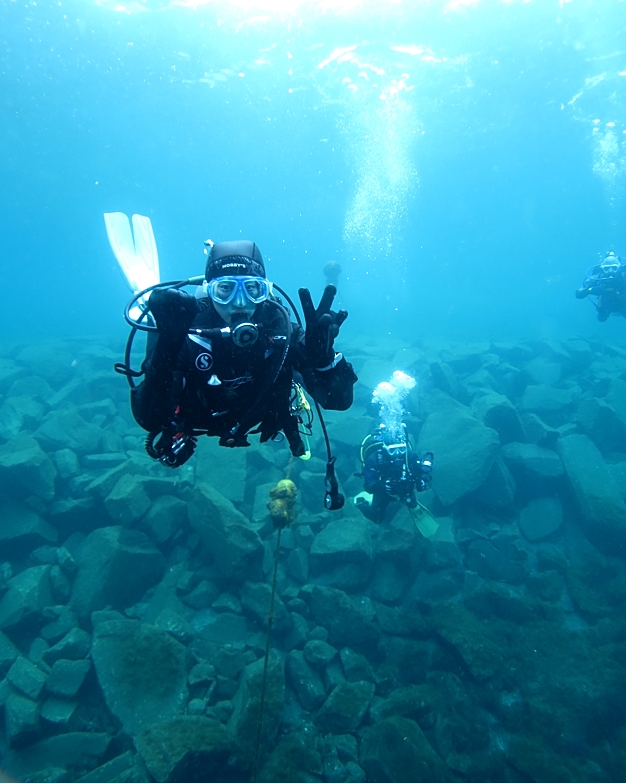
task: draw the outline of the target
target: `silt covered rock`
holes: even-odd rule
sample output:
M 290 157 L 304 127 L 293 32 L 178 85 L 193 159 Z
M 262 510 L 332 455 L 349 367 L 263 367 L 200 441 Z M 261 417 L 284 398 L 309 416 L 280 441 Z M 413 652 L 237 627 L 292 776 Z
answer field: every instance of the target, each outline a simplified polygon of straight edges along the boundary
M 246 767 L 251 766 L 254 760 L 258 725 L 259 721 L 264 662 L 262 658 L 244 668 L 239 687 L 233 701 L 234 710 L 228 724 L 228 729 L 231 737 L 236 744 L 239 763 Z M 268 662 L 263 711 L 263 721 L 260 742 L 261 750 L 270 746 L 278 730 L 283 709 L 285 688 L 284 661 L 280 654 L 272 649 Z
M 135 745 L 153 778 L 159 783 L 189 783 L 193 781 L 207 780 L 220 772 L 230 753 L 230 742 L 226 731 L 220 722 L 213 718 L 187 715 L 153 725 L 135 738 Z
M 319 624 L 328 630 L 330 643 L 338 648 L 349 646 L 358 651 L 371 655 L 376 649 L 380 635 L 374 624 L 374 613 L 370 610 L 367 602 L 356 603 L 343 591 L 328 587 L 312 586 L 303 589 L 303 593 L 308 599 L 312 615 Z
M 366 771 L 368 783 L 414 783 L 421 781 L 432 783 L 444 783 L 449 780 L 445 766 L 424 735 L 418 724 L 409 719 L 401 717 L 391 717 L 365 729 L 360 750 L 360 764 Z
M 324 703 L 315 719 L 315 723 L 322 733 L 342 734 L 354 732 L 359 726 L 367 710 L 375 690 L 375 683 L 364 681 L 340 683 L 333 689 Z
M 121 722 L 128 733 L 135 734 L 158 722 L 171 719 L 182 713 L 187 700 L 186 649 L 166 632 L 155 627 L 132 620 L 115 620 L 99 624 L 95 629 L 92 654 L 97 676 L 109 709 Z

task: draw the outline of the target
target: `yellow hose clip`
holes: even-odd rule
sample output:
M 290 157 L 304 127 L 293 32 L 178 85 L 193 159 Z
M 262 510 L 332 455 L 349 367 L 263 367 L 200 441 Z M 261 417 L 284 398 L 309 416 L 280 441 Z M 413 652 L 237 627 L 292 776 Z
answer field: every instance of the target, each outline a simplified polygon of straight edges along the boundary
M 311 418 L 312 417 L 310 404 L 301 385 L 294 382 L 294 385 L 297 397 L 297 410 L 305 410 Z M 304 441 L 306 450 L 304 454 L 299 457 L 300 460 L 306 461 L 311 458 L 311 451 L 309 438 L 307 432 L 300 432 L 301 435 Z

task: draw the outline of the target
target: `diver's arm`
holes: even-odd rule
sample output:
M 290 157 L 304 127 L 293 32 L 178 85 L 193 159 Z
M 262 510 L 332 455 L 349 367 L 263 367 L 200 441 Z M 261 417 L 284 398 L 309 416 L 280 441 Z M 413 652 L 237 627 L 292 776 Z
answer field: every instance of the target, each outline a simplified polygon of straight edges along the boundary
M 149 308 L 159 330 L 155 341 L 151 336 L 148 342 L 146 358 L 142 368 L 145 373 L 145 379 L 131 394 L 131 408 L 136 421 L 146 430 L 153 432 L 171 424 L 176 406 L 176 392 L 182 388 L 182 377 L 188 358 L 186 335 L 198 312 L 198 306 L 195 299 L 182 291 L 170 288 L 165 290 L 157 289 L 150 295 Z
M 333 359 L 326 368 L 313 368 L 308 362 L 305 355 L 296 348 L 296 360 L 293 364 L 303 378 L 305 389 L 324 409 L 343 411 L 351 407 L 353 400 L 353 387 L 358 379 L 350 363 L 345 359 L 341 353 L 336 353 Z
M 150 432 L 159 430 L 170 423 L 174 415 L 178 393 L 182 388 L 183 369 L 186 365 L 186 358 L 189 352 L 185 344 L 177 353 L 173 346 L 159 336 L 152 350 L 148 354 L 143 365 L 145 380 L 131 391 L 131 407 L 134 418 L 140 426 Z
M 353 402 L 353 387 L 358 379 L 351 365 L 342 357 L 334 368 L 327 371 L 311 370 L 310 374 L 306 372 L 302 373 L 307 389 L 313 398 L 325 409 L 343 411 L 349 409 Z

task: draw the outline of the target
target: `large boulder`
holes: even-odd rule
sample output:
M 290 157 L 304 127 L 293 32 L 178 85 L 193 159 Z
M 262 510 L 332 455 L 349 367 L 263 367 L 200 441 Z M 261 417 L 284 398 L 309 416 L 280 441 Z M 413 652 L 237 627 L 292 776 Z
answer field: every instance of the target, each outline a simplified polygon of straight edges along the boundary
M 186 715 L 153 725 L 134 738 L 135 745 L 152 777 L 159 783 L 186 783 L 197 780 L 206 780 L 222 771 L 230 752 L 230 743 L 226 730 L 218 720 L 208 717 Z
M 520 410 L 536 413 L 544 418 L 555 426 L 565 420 L 568 414 L 580 399 L 581 391 L 579 387 L 575 387 L 562 389 L 553 387 L 547 384 L 528 385 L 525 391 L 520 404 Z
M 323 768 L 320 754 L 305 732 L 293 733 L 281 740 L 274 748 L 269 759 L 261 770 L 259 776 L 259 783 L 312 783 L 321 779 Z
M 36 702 L 26 697 L 16 693 L 11 693 L 8 697 L 4 706 L 5 716 L 6 738 L 10 747 L 17 747 L 26 745 L 33 742 L 39 734 L 40 708 Z
M 339 683 L 331 692 L 316 716 L 315 722 L 320 731 L 325 734 L 329 733 L 336 734 L 352 733 L 357 730 L 368 708 L 375 691 L 374 683 L 365 681 Z
M 5 495 L 23 497 L 33 494 L 46 501 L 53 500 L 57 472 L 52 461 L 33 437 L 23 435 L 0 446 L 0 487 Z
M 564 471 L 559 454 L 552 450 L 544 448 L 532 443 L 523 443 L 513 442 L 504 446 L 502 453 L 505 462 L 516 476 L 523 481 L 530 484 L 540 481 L 544 483 L 558 479 L 563 475 Z
M 186 669 L 186 648 L 164 631 L 150 625 L 133 620 L 114 620 L 98 624 L 94 632 L 94 639 L 91 652 L 99 682 L 108 708 L 121 722 L 128 733 L 135 734 L 161 721 L 172 719 L 183 712 L 188 697 Z
M 499 439 L 496 431 L 484 425 L 475 418 L 461 405 L 448 410 L 431 413 L 427 418 L 420 432 L 417 447 L 418 453 L 433 452 L 435 456 L 435 468 L 433 472 L 433 490 L 443 505 L 449 505 L 481 486 L 488 475 L 499 448 Z
M 588 536 L 613 554 L 624 554 L 626 545 L 626 507 L 617 486 L 598 449 L 586 435 L 571 435 L 559 440 L 558 449 L 571 487 L 579 508 L 583 525 Z
M 593 397 L 582 401 L 577 410 L 574 418 L 581 426 L 584 431 L 595 443 L 602 453 L 608 453 L 615 451 L 621 451 L 626 440 L 626 422 L 619 413 L 604 400 Z
M 12 629 L 18 626 L 35 625 L 41 622 L 44 609 L 52 604 L 52 589 L 50 575 L 51 565 L 42 565 L 26 569 L 7 582 L 8 591 L 0 598 L 0 630 Z
M 166 564 L 162 555 L 143 533 L 116 526 L 98 529 L 89 534 L 79 546 L 75 556 L 78 570 L 74 580 L 70 604 L 80 618 L 88 618 L 91 613 L 108 605 L 114 608 L 125 608 L 139 600 L 147 589 L 159 581 Z
M 260 659 L 246 666 L 241 676 L 240 685 L 233 700 L 234 709 L 228 723 L 228 729 L 231 737 L 236 744 L 239 763 L 248 768 L 254 763 L 260 715 L 264 676 L 265 681 L 262 728 L 260 739 L 261 749 L 271 746 L 278 730 L 283 709 L 285 693 L 284 660 L 276 650 L 270 650 L 266 674 L 264 675 L 264 660 Z
M 379 636 L 378 631 L 374 623 L 374 613 L 366 600 L 355 602 L 344 592 L 335 588 L 320 586 L 306 586 L 301 592 L 308 600 L 311 612 L 317 623 L 328 630 L 330 643 L 338 648 L 349 646 L 356 650 L 370 656 L 376 649 Z
M 0 518 L 2 522 L 0 526 L 0 549 L 5 557 L 19 553 L 26 554 L 38 547 L 55 543 L 57 539 L 57 532 L 50 524 L 43 519 L 29 506 L 18 501 L 10 501 L 0 506 Z
M 171 539 L 187 522 L 188 517 L 186 504 L 180 499 L 172 495 L 167 494 L 157 498 L 151 505 L 142 523 L 144 528 L 158 544 L 162 544 Z
M 288 676 L 291 687 L 295 693 L 298 700 L 304 709 L 310 712 L 318 708 L 324 701 L 326 697 L 326 691 L 321 676 L 307 661 L 303 653 L 296 650 L 290 652 L 287 657 L 286 666 Z
M 13 359 L 5 358 L 0 358 L 0 393 L 6 393 L 7 389 L 12 388 L 17 380 L 27 374 L 25 369 L 16 363 Z
M 15 661 L 20 655 L 18 648 L 13 643 L 6 635 L 0 632 L 0 678 L 4 678 L 4 677 Z
M 476 492 L 476 498 L 489 507 L 498 509 L 508 507 L 514 502 L 516 491 L 516 483 L 514 478 L 501 457 L 497 457 L 493 463 L 485 481 L 482 485 Z
M 36 427 L 44 412 L 44 408 L 42 404 L 28 396 L 23 395 L 21 396 L 7 398 L 0 407 L 0 437 L 8 440 L 16 437 L 20 431 Z
M 111 491 L 105 499 L 104 504 L 110 516 L 115 522 L 125 525 L 130 525 L 142 517 L 150 507 L 150 500 L 141 481 L 135 475 L 125 474 L 120 477 Z
M 519 523 L 520 528 L 525 537 L 530 541 L 537 541 L 549 536 L 558 530 L 562 524 L 563 516 L 561 504 L 557 497 L 544 497 L 533 500 L 521 511 Z
M 250 527 L 246 519 L 227 498 L 208 484 L 198 484 L 192 494 L 188 507 L 190 524 L 196 531 L 213 558 L 215 564 L 225 577 L 242 582 L 247 580 L 261 581 L 263 577 L 262 568 L 264 549 L 258 534 Z
M 370 579 L 373 561 L 373 550 L 370 530 L 375 526 L 370 522 L 358 516 L 330 521 L 322 531 L 314 538 L 309 555 L 309 564 L 316 583 L 344 589 L 356 589 L 365 585 Z
M 409 719 L 396 716 L 384 720 L 368 728 L 364 731 L 360 749 L 359 760 L 367 776 L 368 783 L 442 783 L 448 780 L 445 766 L 424 735 L 418 724 Z
M 100 428 L 86 421 L 75 408 L 69 408 L 59 411 L 52 411 L 45 416 L 34 436 L 50 450 L 57 450 L 65 448 L 69 448 L 79 454 L 92 454 L 98 450 L 102 437 L 102 432 Z
M 502 444 L 522 440 L 524 436 L 523 427 L 516 409 L 506 396 L 494 393 L 488 393 L 483 395 L 475 397 L 472 403 L 472 408 L 476 417 L 488 427 L 498 432 Z
M 478 539 L 469 544 L 466 560 L 466 568 L 471 571 L 475 571 L 480 576 L 486 579 L 515 584 L 522 582 L 526 574 L 526 569 L 521 563 L 508 557 L 488 540 Z

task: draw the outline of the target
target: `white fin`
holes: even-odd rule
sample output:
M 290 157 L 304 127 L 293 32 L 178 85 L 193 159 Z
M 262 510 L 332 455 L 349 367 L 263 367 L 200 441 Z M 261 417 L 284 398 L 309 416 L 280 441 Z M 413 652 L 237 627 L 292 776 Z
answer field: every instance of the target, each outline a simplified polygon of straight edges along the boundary
M 130 287 L 135 293 L 159 282 L 160 278 L 158 255 L 156 244 L 150 218 L 136 214 L 132 216 L 132 232 L 130 220 L 126 214 L 120 212 L 104 213 L 105 224 L 110 245 Z

